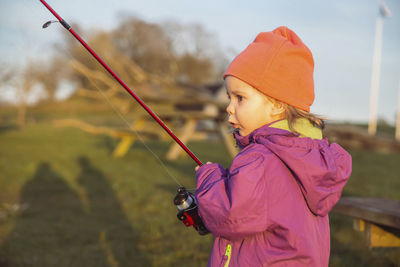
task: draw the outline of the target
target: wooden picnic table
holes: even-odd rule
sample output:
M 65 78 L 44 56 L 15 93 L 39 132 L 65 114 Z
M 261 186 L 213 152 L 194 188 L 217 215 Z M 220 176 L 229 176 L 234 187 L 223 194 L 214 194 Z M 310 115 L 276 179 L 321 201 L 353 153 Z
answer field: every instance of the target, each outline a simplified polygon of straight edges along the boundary
M 400 201 L 380 198 L 354 197 L 342 197 L 333 209 L 332 211 L 338 213 L 353 217 L 353 225 L 356 230 L 364 232 L 366 238 L 367 244 L 370 248 L 375 247 L 400 247 Z

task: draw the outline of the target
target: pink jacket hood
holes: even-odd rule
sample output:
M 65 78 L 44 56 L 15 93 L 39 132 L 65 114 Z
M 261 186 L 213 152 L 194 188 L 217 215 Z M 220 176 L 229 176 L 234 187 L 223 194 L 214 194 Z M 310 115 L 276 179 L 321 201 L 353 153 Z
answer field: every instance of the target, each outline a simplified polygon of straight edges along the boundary
M 341 192 L 351 173 L 351 156 L 340 146 L 335 143 L 329 144 L 327 138 L 320 140 L 306 137 L 302 138 L 292 138 L 299 135 L 283 129 L 269 127 L 267 125 L 256 130 L 247 136 L 242 137 L 238 132 L 233 133 L 239 147 L 243 149 L 248 145 L 252 143 L 262 144 L 277 156 L 290 169 L 298 184 L 307 203 L 309 208 L 315 215 L 324 216 L 330 211 L 340 198 Z

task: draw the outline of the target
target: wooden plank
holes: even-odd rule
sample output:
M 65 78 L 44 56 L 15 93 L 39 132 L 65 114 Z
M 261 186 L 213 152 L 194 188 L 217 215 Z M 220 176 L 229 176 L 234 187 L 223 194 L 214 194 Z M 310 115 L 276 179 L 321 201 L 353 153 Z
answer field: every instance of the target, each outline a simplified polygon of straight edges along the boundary
M 195 128 L 197 124 L 197 120 L 193 119 L 189 119 L 186 123 L 184 127 L 182 135 L 178 138 L 180 139 L 182 143 L 187 143 L 187 142 L 193 134 L 195 130 Z M 183 150 L 180 146 L 180 145 L 175 142 L 174 142 L 170 148 L 167 154 L 166 158 L 169 160 L 175 160 Z
M 54 120 L 53 122 L 56 127 L 67 127 L 67 126 L 71 127 L 75 127 L 92 134 L 104 134 L 115 137 L 118 137 L 118 134 L 116 130 L 107 127 L 95 126 L 85 122 L 75 119 L 64 119 L 60 120 Z
M 361 219 L 354 218 L 353 221 L 353 229 L 360 232 L 364 232 L 365 230 L 365 221 Z
M 143 101 L 147 103 L 166 103 L 174 105 L 179 104 L 189 105 L 194 104 L 192 105 L 203 104 L 211 104 L 215 105 L 220 108 L 223 109 L 228 105 L 228 101 L 222 101 L 211 96 L 198 96 L 194 97 L 186 95 L 172 96 L 149 95 L 145 95 L 141 94 L 140 96 Z
M 129 149 L 134 142 L 135 140 L 135 136 L 131 134 L 129 135 L 123 135 L 121 140 L 113 152 L 113 157 L 123 157 L 129 150 Z M 145 120 L 141 118 L 139 118 L 133 123 L 132 127 L 135 131 L 140 130 L 142 130 L 144 127 Z
M 225 117 L 225 115 L 221 116 L 218 114 L 208 114 L 202 111 L 198 112 L 194 111 L 187 111 L 183 112 L 171 111 L 165 111 L 156 113 L 161 119 L 165 120 L 172 119 L 176 119 L 180 118 L 185 119 L 199 119 L 203 120 L 208 119 L 219 119 Z
M 219 125 L 219 129 L 220 135 L 221 135 L 226 147 L 229 152 L 230 156 L 233 158 L 236 156 L 239 151 L 239 150 L 236 145 L 235 141 L 232 135 L 232 134 L 227 133 L 230 132 L 224 123 Z
M 353 217 L 358 218 L 374 223 L 395 228 L 400 229 L 400 201 L 377 198 L 344 197 L 342 197 L 332 211 Z
M 120 141 L 115 149 L 114 148 L 113 154 L 112 154 L 115 158 L 124 156 L 127 152 L 135 140 L 134 136 L 132 135 L 127 135 L 123 137 L 122 137 L 121 141 Z
M 366 222 L 365 226 L 366 226 L 365 230 L 365 234 L 367 241 L 368 246 L 371 248 L 376 247 L 400 247 L 400 231 L 388 228 L 389 227 L 379 226 L 375 224 Z

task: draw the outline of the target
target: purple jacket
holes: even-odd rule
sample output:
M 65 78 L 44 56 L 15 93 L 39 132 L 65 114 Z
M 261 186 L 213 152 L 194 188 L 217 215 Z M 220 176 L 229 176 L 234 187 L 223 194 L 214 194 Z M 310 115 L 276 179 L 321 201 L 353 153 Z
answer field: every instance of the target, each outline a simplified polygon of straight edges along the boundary
M 197 183 L 195 195 L 198 201 L 199 213 L 204 223 L 215 238 L 208 266 L 317 266 L 328 266 L 330 250 L 330 234 L 328 213 L 340 198 L 341 192 L 351 173 L 351 156 L 337 144 L 329 144 L 327 139 L 320 140 L 299 136 L 286 130 L 270 127 L 266 125 L 243 137 L 235 133 L 236 142 L 242 150 L 234 159 L 229 169 L 224 170 L 222 166 L 216 163 L 202 165 L 197 172 Z

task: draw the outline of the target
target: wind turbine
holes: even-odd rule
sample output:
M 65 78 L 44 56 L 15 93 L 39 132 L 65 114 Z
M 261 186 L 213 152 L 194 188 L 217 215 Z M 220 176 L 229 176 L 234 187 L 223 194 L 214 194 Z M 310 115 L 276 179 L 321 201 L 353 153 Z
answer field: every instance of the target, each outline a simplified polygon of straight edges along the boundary
M 370 110 L 368 128 L 368 133 L 371 135 L 375 135 L 377 126 L 377 117 L 378 97 L 380 74 L 381 57 L 382 43 L 383 19 L 391 17 L 391 12 L 384 2 L 384 0 L 379 0 L 379 13 L 377 17 L 376 24 L 376 28 L 374 46 L 374 50 L 372 68 L 371 82 L 370 103 Z
M 398 94 L 398 98 L 397 111 L 396 122 L 395 139 L 399 141 L 400 141 L 400 82 L 399 80 Z

